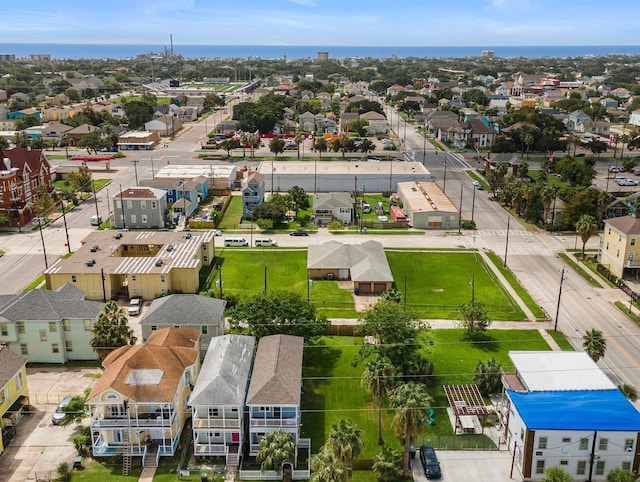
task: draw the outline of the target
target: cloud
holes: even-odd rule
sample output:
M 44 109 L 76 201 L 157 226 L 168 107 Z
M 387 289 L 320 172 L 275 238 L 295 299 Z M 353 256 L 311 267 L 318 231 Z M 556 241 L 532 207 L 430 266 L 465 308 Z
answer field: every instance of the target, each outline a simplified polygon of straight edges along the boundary
M 304 6 L 306 6 L 310 7 L 315 6 L 315 0 L 287 0 L 288 2 Z

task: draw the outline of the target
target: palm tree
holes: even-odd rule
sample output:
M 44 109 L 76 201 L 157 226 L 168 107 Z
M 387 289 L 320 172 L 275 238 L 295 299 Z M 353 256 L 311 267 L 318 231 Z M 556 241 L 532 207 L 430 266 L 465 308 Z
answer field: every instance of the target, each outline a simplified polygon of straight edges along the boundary
M 398 437 L 403 444 L 403 477 L 409 477 L 411 474 L 410 461 L 410 448 L 415 438 L 420 432 L 423 422 L 429 419 L 429 409 L 432 402 L 432 399 L 423 385 L 413 382 L 400 384 L 395 388 L 390 397 L 392 405 L 397 409 L 397 411 L 392 423 Z
M 587 214 L 583 214 L 578 220 L 575 225 L 577 233 L 581 237 L 582 243 L 582 258 L 585 254 L 585 247 L 586 243 L 590 238 L 593 234 L 597 233 L 597 223 L 596 219 L 592 216 Z
M 561 467 L 550 467 L 546 472 L 545 477 L 541 480 L 544 482 L 570 482 L 573 480 L 572 476 Z
M 347 481 L 350 477 L 352 462 L 358 458 L 364 448 L 363 432 L 356 428 L 355 424 L 349 419 L 341 419 L 336 424 L 332 425 L 327 442 L 327 446 L 333 451 L 334 455 L 338 460 L 343 469 L 343 480 Z
M 385 397 L 393 387 L 393 377 L 395 374 L 395 369 L 387 357 L 377 356 L 369 361 L 361 378 L 361 383 L 372 396 L 376 403 L 378 414 L 378 445 L 383 445 L 382 428 L 382 402 Z
M 132 329 L 128 326 L 128 318 L 123 308 L 118 306 L 115 301 L 111 300 L 106 303 L 98 317 L 96 322 L 92 330 L 93 337 L 90 341 L 90 345 L 102 361 L 112 351 L 119 347 L 126 345 L 134 345 L 137 340 Z
M 618 386 L 619 390 L 624 394 L 626 398 L 633 402 L 635 402 L 638 398 L 638 392 L 636 388 L 631 384 L 627 382 L 624 382 Z
M 541 189 L 540 194 L 541 201 L 543 205 L 544 213 L 544 221 L 545 227 L 548 223 L 549 211 L 553 202 L 555 198 L 555 191 L 552 186 L 546 185 Z
M 569 134 L 567 137 L 568 144 L 569 146 L 573 145 L 574 147 L 574 151 L 573 156 L 575 157 L 577 146 L 580 142 L 580 137 L 576 134 Z M 568 154 L 571 155 L 570 148 Z
M 379 481 L 385 482 L 389 482 L 397 480 L 400 474 L 401 455 L 395 450 L 388 445 L 383 445 L 380 453 L 374 456 L 374 462 L 372 468 L 374 473 Z
M 300 144 L 304 142 L 304 138 L 302 134 L 301 133 L 297 133 L 295 137 L 295 142 L 297 149 L 297 158 L 299 161 L 300 157 Z
M 596 362 L 605 355 L 606 349 L 606 340 L 603 335 L 601 331 L 595 329 L 591 329 L 585 334 L 583 338 L 583 348 L 592 359 Z
M 344 474 L 344 470 L 337 459 L 333 451 L 328 446 L 323 446 L 320 452 L 312 456 L 310 463 L 312 472 L 310 479 L 311 482 L 339 482 L 343 480 Z
M 632 472 L 625 470 L 620 467 L 616 467 L 608 473 L 606 478 L 606 482 L 637 482 L 637 476 Z
M 326 152 L 328 148 L 326 140 L 322 137 L 318 137 L 320 138 L 317 138 L 314 144 L 314 149 L 320 153 L 319 156 L 321 158 L 323 152 Z
M 256 457 L 256 461 L 261 464 L 261 471 L 274 470 L 280 473 L 282 467 L 282 463 L 287 460 L 293 460 L 296 452 L 296 444 L 292 433 L 283 432 L 282 430 L 275 430 L 260 438 L 259 443 L 259 449 Z

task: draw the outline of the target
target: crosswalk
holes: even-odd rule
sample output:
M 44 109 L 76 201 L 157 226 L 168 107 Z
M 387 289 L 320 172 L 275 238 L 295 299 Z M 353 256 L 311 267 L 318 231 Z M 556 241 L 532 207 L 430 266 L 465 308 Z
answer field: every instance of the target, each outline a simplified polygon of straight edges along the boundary
M 506 237 L 508 231 L 510 237 L 513 236 L 525 236 L 529 235 L 533 236 L 535 234 L 526 230 L 518 230 L 512 229 L 508 230 L 504 229 L 505 230 L 478 230 L 476 233 L 481 236 L 497 236 Z

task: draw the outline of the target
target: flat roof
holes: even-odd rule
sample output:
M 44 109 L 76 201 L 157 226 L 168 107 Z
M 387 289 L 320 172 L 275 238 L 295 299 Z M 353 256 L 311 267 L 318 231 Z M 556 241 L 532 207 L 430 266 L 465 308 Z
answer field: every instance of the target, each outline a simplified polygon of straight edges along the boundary
M 129 132 L 118 135 L 120 139 L 127 139 L 131 138 L 132 139 L 143 139 L 148 137 L 148 136 L 154 134 L 150 131 L 132 131 L 134 132 Z
M 395 175 L 411 175 L 430 176 L 429 172 L 420 162 L 396 162 L 390 161 L 370 162 L 364 160 L 356 162 L 344 161 L 263 161 L 258 168 L 258 172 L 263 175 L 271 175 L 273 167 L 279 176 L 286 175 L 338 175 L 342 174 L 346 176 L 369 175 L 381 175 L 386 176 Z
M 585 352 L 553 351 L 512 351 L 508 353 L 515 367 L 518 376 L 527 391 L 537 391 L 556 390 L 560 391 L 579 390 L 608 390 L 613 389 L 617 387 Z
M 126 232 L 106 231 L 95 231 L 85 238 L 81 247 L 69 257 L 65 259 L 60 259 L 46 270 L 44 274 L 58 274 L 62 273 L 79 274 L 100 274 L 102 268 L 105 274 L 167 274 L 174 268 L 197 268 L 201 262 L 198 256 L 202 244 L 211 242 L 214 236 L 211 230 L 206 231 L 189 232 L 133 231 Z M 154 246 L 155 255 L 143 256 L 124 256 L 113 255 L 120 247 L 138 245 Z M 95 260 L 95 264 L 91 266 L 86 265 L 89 260 Z M 120 239 L 116 239 L 116 234 L 121 235 Z M 162 263 L 157 262 L 162 259 Z
M 413 181 L 408 182 L 400 182 L 397 186 L 398 192 L 409 206 L 409 210 L 413 213 L 422 212 L 452 212 L 457 213 L 458 209 L 444 192 L 439 187 L 435 182 Z
M 195 165 L 175 165 L 171 164 L 161 168 L 155 175 L 156 178 L 180 178 L 189 179 L 201 176 L 208 178 L 233 178 L 235 181 L 237 166 L 207 164 Z
M 612 390 L 547 391 L 520 393 L 508 390 L 507 394 L 529 430 L 574 430 L 636 432 L 640 432 L 640 413 L 617 388 Z

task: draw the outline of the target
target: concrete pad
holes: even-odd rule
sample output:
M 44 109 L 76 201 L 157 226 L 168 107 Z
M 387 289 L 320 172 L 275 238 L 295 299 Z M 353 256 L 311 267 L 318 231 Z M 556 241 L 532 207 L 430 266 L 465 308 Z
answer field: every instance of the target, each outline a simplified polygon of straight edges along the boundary
M 511 463 L 512 457 L 511 453 L 505 450 L 501 451 L 456 451 L 436 450 L 443 476 L 440 480 L 454 482 L 464 481 L 483 480 L 495 482 L 509 482 L 522 480 L 520 473 L 514 469 L 514 477 L 510 478 Z M 411 463 L 415 482 L 428 482 L 417 454 Z

